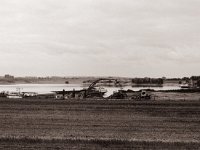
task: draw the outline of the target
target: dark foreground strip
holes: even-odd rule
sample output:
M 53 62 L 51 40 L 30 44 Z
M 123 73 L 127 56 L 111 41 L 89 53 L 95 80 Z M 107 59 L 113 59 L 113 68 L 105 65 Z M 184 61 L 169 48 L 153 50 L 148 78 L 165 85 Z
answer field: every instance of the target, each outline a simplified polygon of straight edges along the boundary
M 23 137 L 25 138 L 0 138 L 0 145 L 3 144 L 5 148 L 14 147 L 15 145 L 22 148 L 29 148 L 33 146 L 39 145 L 40 149 L 45 149 L 46 145 L 49 148 L 56 148 L 54 147 L 56 144 L 57 149 L 61 149 L 64 147 L 68 147 L 76 145 L 76 148 L 81 148 L 86 147 L 88 148 L 92 146 L 92 149 L 107 149 L 111 148 L 122 149 L 133 149 L 131 148 L 138 149 L 176 149 L 195 150 L 200 149 L 200 142 L 173 142 L 153 141 L 129 141 L 125 140 L 109 139 L 75 139 L 77 138 L 71 139 L 47 139 L 33 138 L 29 138 Z

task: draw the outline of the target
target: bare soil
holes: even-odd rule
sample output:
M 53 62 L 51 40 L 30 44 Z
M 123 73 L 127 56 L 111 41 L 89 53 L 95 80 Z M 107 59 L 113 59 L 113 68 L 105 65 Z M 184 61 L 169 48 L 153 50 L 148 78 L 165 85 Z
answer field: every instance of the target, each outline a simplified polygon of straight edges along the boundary
M 143 101 L 139 102 L 126 100 L 63 100 L 41 99 L 27 99 L 13 100 L 1 98 L 0 101 L 0 149 L 83 149 L 200 149 L 200 101 L 174 101 L 170 100 Z

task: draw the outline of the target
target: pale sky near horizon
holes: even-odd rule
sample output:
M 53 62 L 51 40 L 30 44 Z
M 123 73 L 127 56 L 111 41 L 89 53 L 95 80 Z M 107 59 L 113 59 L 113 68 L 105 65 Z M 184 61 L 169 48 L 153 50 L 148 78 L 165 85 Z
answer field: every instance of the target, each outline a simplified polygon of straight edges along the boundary
M 179 77 L 195 75 L 200 75 L 200 0 L 56 0 L 0 0 L 0 75 L 9 74 L 20 76 L 32 75 L 37 76 L 49 76 L 53 75 L 66 76 L 115 76 L 138 77 L 160 77 L 164 76 L 171 77 Z

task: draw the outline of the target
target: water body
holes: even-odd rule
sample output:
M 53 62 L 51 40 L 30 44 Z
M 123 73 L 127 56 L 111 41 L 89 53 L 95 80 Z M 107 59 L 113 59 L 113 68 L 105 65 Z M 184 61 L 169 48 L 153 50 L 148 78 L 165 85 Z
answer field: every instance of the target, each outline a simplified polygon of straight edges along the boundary
M 79 90 L 84 88 L 88 88 L 87 87 L 80 84 L 16 84 L 12 85 L 0 85 L 0 92 L 4 91 L 15 92 L 36 92 L 40 94 L 49 93 L 53 91 L 57 91 L 65 89 L 66 91 L 69 90 L 74 90 L 72 89 Z M 122 88 L 125 90 L 130 89 L 136 91 L 140 90 L 141 89 L 146 89 L 163 90 L 167 90 L 180 89 L 180 87 L 178 86 L 172 86 L 154 87 L 135 87 L 127 86 Z M 115 87 L 103 87 L 108 90 L 107 91 L 106 96 L 112 95 L 114 91 L 117 91 L 121 88 Z

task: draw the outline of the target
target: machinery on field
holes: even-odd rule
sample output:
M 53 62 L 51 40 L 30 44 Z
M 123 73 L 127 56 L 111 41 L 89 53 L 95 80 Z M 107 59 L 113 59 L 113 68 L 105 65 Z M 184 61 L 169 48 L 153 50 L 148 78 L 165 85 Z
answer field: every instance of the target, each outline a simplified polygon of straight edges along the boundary
M 114 92 L 110 97 L 109 95 L 109 99 L 125 99 L 140 100 L 147 100 L 151 99 L 151 92 L 148 90 L 133 91 L 131 90 L 119 90 L 118 92 Z
M 107 78 L 100 78 L 102 79 L 95 80 L 93 83 L 89 85 L 88 89 L 86 89 L 85 94 L 85 98 L 95 97 L 95 96 L 104 98 L 103 97 L 103 95 L 108 91 L 104 89 L 105 90 L 97 90 L 95 86 L 96 86 L 96 84 L 101 82 L 102 81 L 108 81 L 110 83 L 114 81 L 114 85 L 117 87 L 123 88 L 122 87 L 122 86 L 118 80 L 117 79 Z
M 151 99 L 151 92 L 147 90 L 142 90 L 135 92 L 131 97 L 131 99 L 141 100 L 144 99 Z
M 101 87 L 97 88 L 96 85 L 96 84 L 101 82 L 104 81 L 108 81 L 108 83 L 110 83 L 114 81 L 114 85 L 121 88 L 122 87 L 120 83 L 117 79 L 107 78 L 102 78 L 98 79 L 94 81 L 90 84 L 88 88 L 80 90 L 64 91 L 66 90 L 60 91 L 53 91 L 57 94 L 56 98 L 59 99 L 64 98 L 62 99 L 78 98 L 76 99 L 92 98 L 103 98 L 104 94 L 108 91 L 107 90 Z
M 151 99 L 151 91 L 147 90 L 133 91 L 129 89 L 130 90 L 124 90 L 123 91 L 122 86 L 120 83 L 117 79 L 109 78 L 101 78 L 94 81 L 90 84 L 88 88 L 80 90 L 76 90 L 66 91 L 65 90 L 61 91 L 54 91 L 56 94 L 56 98 L 59 99 L 81 99 L 90 98 L 103 99 L 105 94 L 107 91 L 107 90 L 101 87 L 99 87 L 95 86 L 99 83 L 105 85 L 105 83 L 109 83 L 115 84 L 112 86 L 119 87 L 120 87 L 120 90 L 113 92 L 113 94 L 106 98 L 109 99 L 123 99 L 142 100 L 146 100 Z

